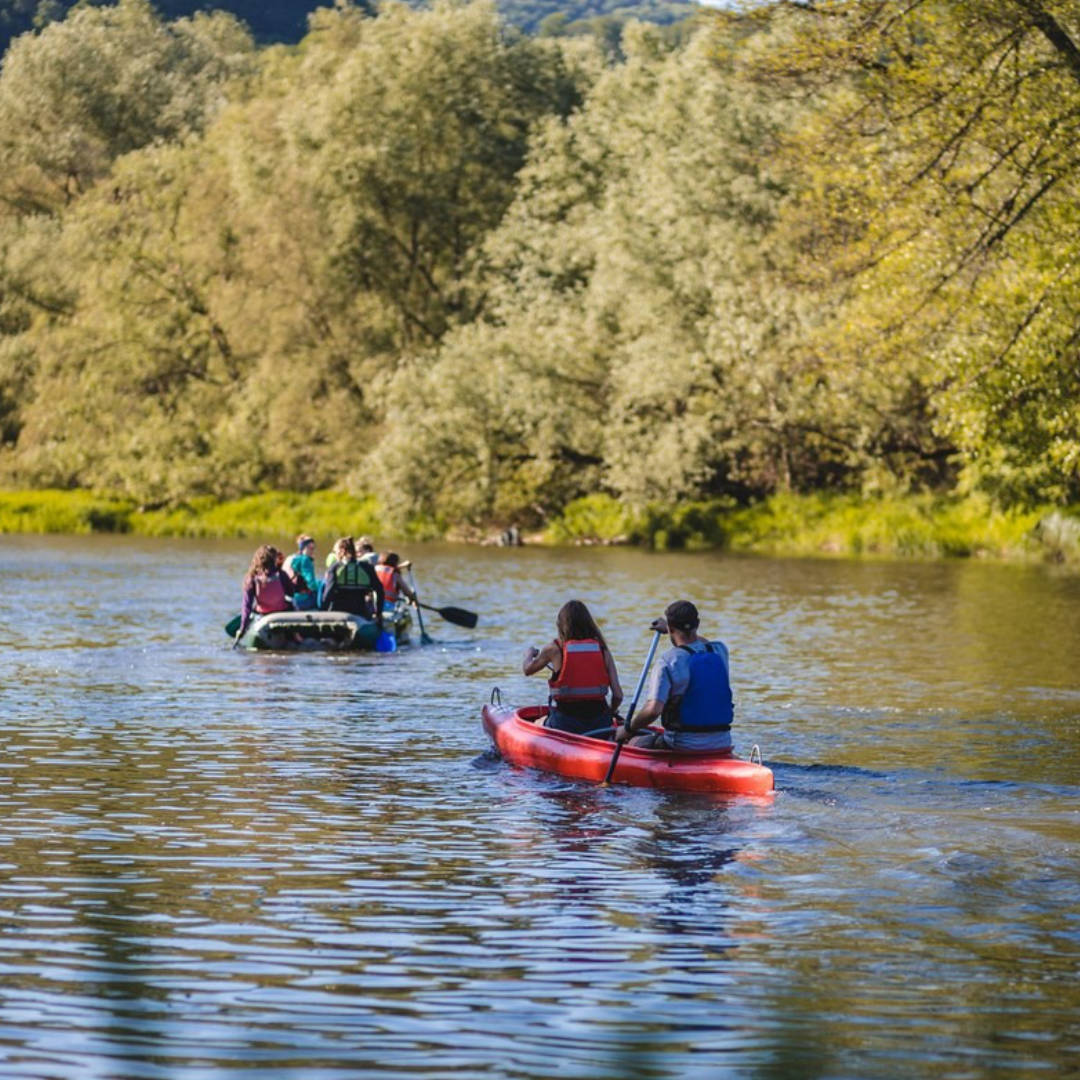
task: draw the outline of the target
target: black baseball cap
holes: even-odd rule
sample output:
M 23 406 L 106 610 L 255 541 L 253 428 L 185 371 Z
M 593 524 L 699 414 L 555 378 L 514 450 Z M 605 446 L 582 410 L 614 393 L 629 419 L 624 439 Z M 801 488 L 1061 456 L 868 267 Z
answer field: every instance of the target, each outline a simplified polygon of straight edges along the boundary
M 665 617 L 669 627 L 686 632 L 696 630 L 699 624 L 699 614 L 695 605 L 688 601 L 681 600 L 671 603 L 665 610 Z

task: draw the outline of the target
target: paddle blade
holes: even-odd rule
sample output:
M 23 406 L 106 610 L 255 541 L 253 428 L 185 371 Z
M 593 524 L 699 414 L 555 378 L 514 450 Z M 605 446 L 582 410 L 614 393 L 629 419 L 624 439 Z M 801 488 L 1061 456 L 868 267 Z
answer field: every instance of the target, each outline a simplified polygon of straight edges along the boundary
M 471 629 L 477 625 L 478 619 L 477 613 L 451 606 L 435 609 L 444 619 L 456 625 Z
M 241 615 L 237 614 L 225 624 L 224 629 L 226 634 L 230 637 L 234 637 L 239 629 L 242 621 Z
M 397 648 L 397 644 L 396 637 L 391 633 L 384 630 L 379 635 L 375 644 L 375 651 L 381 653 L 386 653 L 395 652 Z

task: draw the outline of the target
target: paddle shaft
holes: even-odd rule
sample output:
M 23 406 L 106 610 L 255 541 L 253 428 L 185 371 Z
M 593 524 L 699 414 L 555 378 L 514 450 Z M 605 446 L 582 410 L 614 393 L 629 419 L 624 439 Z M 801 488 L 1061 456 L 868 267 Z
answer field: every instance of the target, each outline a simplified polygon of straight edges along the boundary
M 655 655 L 662 632 L 656 630 L 648 654 L 641 672 L 633 698 L 625 720 L 625 725 L 628 732 L 642 692 L 644 687 L 648 672 Z M 609 767 L 603 783 L 605 785 L 609 784 L 615 769 L 623 744 L 617 742 L 615 746 Z
M 428 605 L 422 604 L 418 599 L 415 578 L 411 566 L 408 571 L 413 593 L 413 600 L 417 615 L 421 644 L 427 644 L 433 641 L 426 632 L 424 627 L 421 608 Z

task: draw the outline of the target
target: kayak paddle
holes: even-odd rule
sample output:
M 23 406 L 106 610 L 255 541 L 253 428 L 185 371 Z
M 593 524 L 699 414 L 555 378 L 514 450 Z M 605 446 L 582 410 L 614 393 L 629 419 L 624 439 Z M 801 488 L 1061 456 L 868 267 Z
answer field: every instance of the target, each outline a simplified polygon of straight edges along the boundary
M 477 613 L 452 606 L 436 607 L 416 601 L 419 607 L 434 611 L 444 619 L 456 625 L 471 629 L 477 625 L 478 619 Z
M 640 675 L 636 690 L 624 722 L 628 732 L 635 711 L 646 680 L 647 674 L 653 660 L 661 635 L 660 631 L 656 630 L 646 659 Z M 613 754 L 602 786 L 607 786 L 610 782 L 616 766 L 623 744 L 616 742 Z
M 236 634 L 240 627 L 241 623 L 241 615 L 237 614 L 225 624 L 224 629 L 226 634 L 230 637 L 235 638 Z

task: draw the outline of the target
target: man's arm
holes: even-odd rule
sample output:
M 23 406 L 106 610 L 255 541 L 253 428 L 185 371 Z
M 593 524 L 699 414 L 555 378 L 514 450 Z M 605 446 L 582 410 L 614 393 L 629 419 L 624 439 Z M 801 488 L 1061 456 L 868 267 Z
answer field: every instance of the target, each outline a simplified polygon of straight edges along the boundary
M 416 597 L 414 591 L 405 579 L 404 575 L 399 571 L 396 576 L 397 586 L 399 592 L 412 602 L 416 603 Z
M 651 683 L 645 703 L 634 714 L 630 719 L 630 728 L 624 723 L 617 728 L 615 738 L 617 742 L 623 743 L 635 733 L 661 716 L 671 691 L 671 673 L 663 658 L 652 674 Z
M 622 742 L 631 735 L 646 727 L 661 716 L 664 708 L 664 702 L 651 698 L 631 717 L 629 730 L 625 724 L 620 726 L 616 735 L 616 740 Z M 621 738 L 619 733 L 624 733 Z

